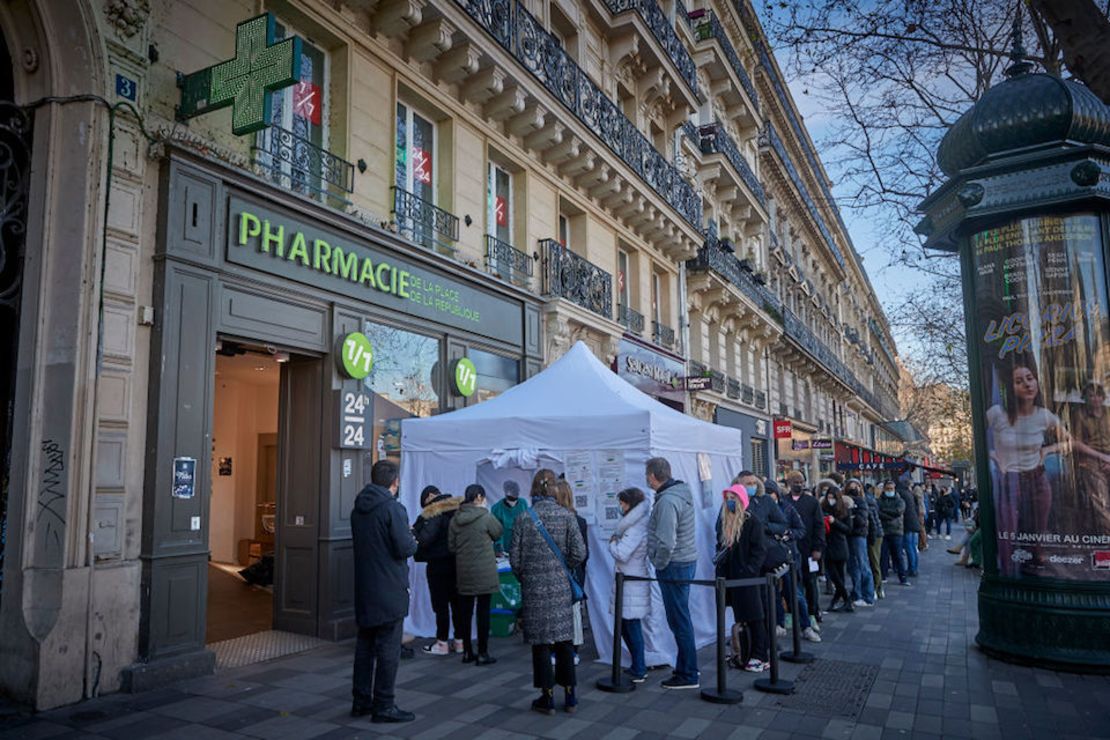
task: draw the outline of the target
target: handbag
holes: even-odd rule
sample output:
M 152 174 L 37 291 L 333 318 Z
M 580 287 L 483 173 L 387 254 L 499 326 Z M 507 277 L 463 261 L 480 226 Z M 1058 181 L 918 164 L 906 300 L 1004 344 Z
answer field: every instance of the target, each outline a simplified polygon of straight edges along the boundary
M 572 598 L 572 603 L 578 603 L 584 600 L 585 595 L 581 585 L 576 580 L 567 565 L 564 557 L 560 549 L 554 541 L 532 508 L 528 508 L 528 513 L 537 529 L 561 564 L 570 586 Z
M 762 574 L 772 572 L 791 560 L 790 552 L 786 545 L 774 537 L 770 537 L 766 549 L 764 560 L 761 571 Z

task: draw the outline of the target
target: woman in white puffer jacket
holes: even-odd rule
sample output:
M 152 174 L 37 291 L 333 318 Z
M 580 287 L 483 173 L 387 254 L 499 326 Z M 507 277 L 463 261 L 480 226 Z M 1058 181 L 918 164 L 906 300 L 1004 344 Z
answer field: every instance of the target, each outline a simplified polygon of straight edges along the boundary
M 650 507 L 642 490 L 629 487 L 618 494 L 618 499 L 623 515 L 609 541 L 609 550 L 614 559 L 617 571 L 626 575 L 648 577 L 647 538 Z M 626 670 L 634 683 L 642 683 L 646 678 L 645 647 L 641 620 L 649 615 L 651 603 L 651 584 L 647 581 L 625 581 L 623 592 L 621 634 L 631 654 L 631 667 Z M 611 596 L 610 610 L 615 610 L 615 586 Z

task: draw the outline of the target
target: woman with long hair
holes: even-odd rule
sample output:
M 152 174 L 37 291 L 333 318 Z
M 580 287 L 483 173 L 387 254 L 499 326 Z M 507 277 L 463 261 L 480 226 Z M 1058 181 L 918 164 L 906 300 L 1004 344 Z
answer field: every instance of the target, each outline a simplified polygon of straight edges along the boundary
M 589 558 L 589 547 L 587 535 L 587 523 L 584 517 L 577 514 L 571 485 L 561 476 L 557 481 L 555 498 L 558 504 L 574 515 L 580 533 L 585 547 L 585 558 L 573 571 L 574 576 L 581 589 L 585 592 L 586 584 L 586 565 Z M 583 601 L 572 605 L 575 629 L 574 643 L 574 664 L 579 665 L 578 648 L 584 643 L 583 626 L 585 597 Z
M 460 623 L 463 641 L 463 662 L 489 666 L 497 660 L 488 654 L 491 596 L 501 590 L 493 544 L 502 533 L 502 524 L 488 511 L 484 487 L 472 483 L 465 490 L 463 503 L 451 521 L 448 532 L 448 550 L 456 556 L 456 582 L 461 616 Z M 477 653 L 473 651 L 471 625 L 476 608 L 477 614 L 478 648 Z
M 764 527 L 760 520 L 748 514 L 749 494 L 745 488 L 737 484 L 723 491 L 723 504 L 717 524 L 718 553 L 716 559 L 716 576 L 728 579 L 754 578 L 760 575 L 766 552 Z M 745 623 L 751 635 L 752 653 L 748 662 L 741 667 L 739 652 L 733 655 L 733 664 L 751 672 L 762 672 L 768 668 L 768 638 L 762 592 L 759 586 L 728 588 L 727 599 L 736 624 Z
M 432 607 L 436 617 L 436 641 L 423 647 L 426 654 L 443 656 L 453 652 L 461 652 L 464 633 L 461 611 L 456 586 L 457 568 L 455 555 L 450 552 L 448 539 L 450 523 L 459 509 L 462 499 L 441 493 L 437 487 L 429 485 L 422 490 L 420 499 L 422 510 L 412 529 L 418 547 L 414 560 L 427 563 L 426 574 Z M 455 639 L 448 642 L 449 630 L 453 625 Z
M 817 487 L 824 490 L 821 496 L 821 505 L 828 528 L 826 543 L 825 558 L 828 569 L 827 575 L 834 588 L 833 596 L 827 611 L 854 611 L 854 607 L 846 586 L 846 567 L 849 556 L 848 538 L 852 533 L 852 500 L 843 495 L 838 485 L 833 480 L 823 480 Z
M 991 406 L 986 413 L 987 428 L 991 435 L 989 450 L 990 458 L 998 468 L 999 487 L 995 494 L 995 508 L 997 519 L 999 569 L 1004 576 L 1018 573 L 1018 564 L 1013 559 L 1013 536 L 1024 530 L 1039 533 L 1047 532 L 1049 515 L 1052 507 L 1052 491 L 1043 465 L 1048 436 L 1054 436 L 1054 443 L 1063 443 L 1067 436 L 1060 419 L 1045 407 L 1035 364 L 1031 357 L 1015 357 L 1009 368 L 1008 387 L 1003 396 L 1004 404 Z M 1040 561 L 1039 548 L 1033 546 L 1035 562 Z
M 525 639 L 532 647 L 534 685 L 542 694 L 531 704 L 534 711 L 549 715 L 555 712 L 553 692 L 556 682 L 565 688 L 564 710 L 572 713 L 577 709 L 576 677 L 573 655 L 574 624 L 572 608 L 573 594 L 567 570 L 572 570 L 585 560 L 585 544 L 574 515 L 556 502 L 557 480 L 554 471 L 540 468 L 533 480 L 531 490 L 532 510 L 515 521 L 509 552 L 512 569 L 522 586 L 522 603 L 521 620 Z M 553 652 L 556 659 L 553 671 L 551 657 Z

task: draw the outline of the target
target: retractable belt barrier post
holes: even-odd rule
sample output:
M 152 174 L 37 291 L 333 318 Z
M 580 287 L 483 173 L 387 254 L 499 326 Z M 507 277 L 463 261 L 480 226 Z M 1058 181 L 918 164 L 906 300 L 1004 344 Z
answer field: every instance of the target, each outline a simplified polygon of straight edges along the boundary
M 623 599 L 625 575 L 618 572 L 616 576 L 614 616 L 612 673 L 609 679 L 603 678 L 598 680 L 596 685 L 600 690 L 613 693 L 627 693 L 633 691 L 636 687 L 634 683 L 622 675 L 621 666 L 621 657 L 622 653 L 621 640 L 623 616 Z
M 801 651 L 801 635 L 802 629 L 799 617 L 798 599 L 797 595 L 800 584 L 795 564 L 791 562 L 790 567 L 789 601 L 792 618 L 792 651 L 785 651 L 780 654 L 781 659 L 788 662 L 801 664 L 813 662 L 816 658 L 812 653 Z
M 596 684 L 599 690 L 614 693 L 625 693 L 633 690 L 637 687 L 622 675 L 620 663 L 622 654 L 621 637 L 621 624 L 623 617 L 623 594 L 625 582 L 638 581 L 674 583 L 713 587 L 715 591 L 717 645 L 716 653 L 717 677 L 716 688 L 701 690 L 701 698 L 709 703 L 732 704 L 742 702 L 742 691 L 727 689 L 727 669 L 725 653 L 725 625 L 728 588 L 758 586 L 773 582 L 773 576 L 766 579 L 762 577 L 730 580 L 719 578 L 714 580 L 694 579 L 685 580 L 663 579 L 617 573 L 614 612 L 612 671 L 608 678 L 599 679 Z
M 789 565 L 784 565 L 766 576 L 765 592 L 766 596 L 766 615 L 769 645 L 770 670 L 771 675 L 770 679 L 758 679 L 753 682 L 753 687 L 763 692 L 779 694 L 791 694 L 794 690 L 794 682 L 779 679 L 779 657 L 777 647 L 776 622 L 775 615 L 776 581 L 789 571 Z

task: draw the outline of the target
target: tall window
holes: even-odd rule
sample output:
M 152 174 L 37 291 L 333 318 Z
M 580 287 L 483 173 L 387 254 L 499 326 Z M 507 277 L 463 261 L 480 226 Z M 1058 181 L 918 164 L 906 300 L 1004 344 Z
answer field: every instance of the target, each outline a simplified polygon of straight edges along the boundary
M 269 127 L 258 133 L 256 146 L 261 151 L 261 163 L 292 190 L 309 195 L 320 194 L 325 186 L 321 176 L 319 158 L 313 156 L 312 148 L 327 149 L 328 94 L 328 58 L 326 53 L 310 41 L 303 33 L 278 21 L 276 25 L 276 38 L 280 40 L 295 35 L 302 37 L 301 81 L 274 94 Z
M 570 218 L 561 212 L 558 216 L 558 240 L 561 245 L 569 249 L 571 248 L 571 233 Z
M 397 187 L 430 204 L 435 204 L 436 178 L 436 131 L 434 122 L 414 110 L 411 106 L 398 102 L 396 114 L 396 135 L 395 180 Z M 422 219 L 413 219 L 411 214 L 417 211 L 410 209 L 404 213 L 397 213 L 402 231 L 414 241 L 430 246 L 432 238 L 432 224 Z
M 488 234 L 506 243 L 511 243 L 512 227 L 512 180 L 509 172 L 495 164 L 491 162 L 489 166 L 487 192 L 488 205 L 487 218 Z
M 767 440 L 752 438 L 750 441 L 751 455 L 750 470 L 762 479 L 768 476 L 767 447 Z
M 662 313 L 661 304 L 662 300 L 661 283 L 661 279 L 659 274 L 652 271 L 651 300 L 652 320 L 657 324 L 662 323 Z
M 618 303 L 622 306 L 629 307 L 630 301 L 628 271 L 629 273 L 629 258 L 628 253 L 623 250 L 618 250 L 617 280 L 618 288 Z

